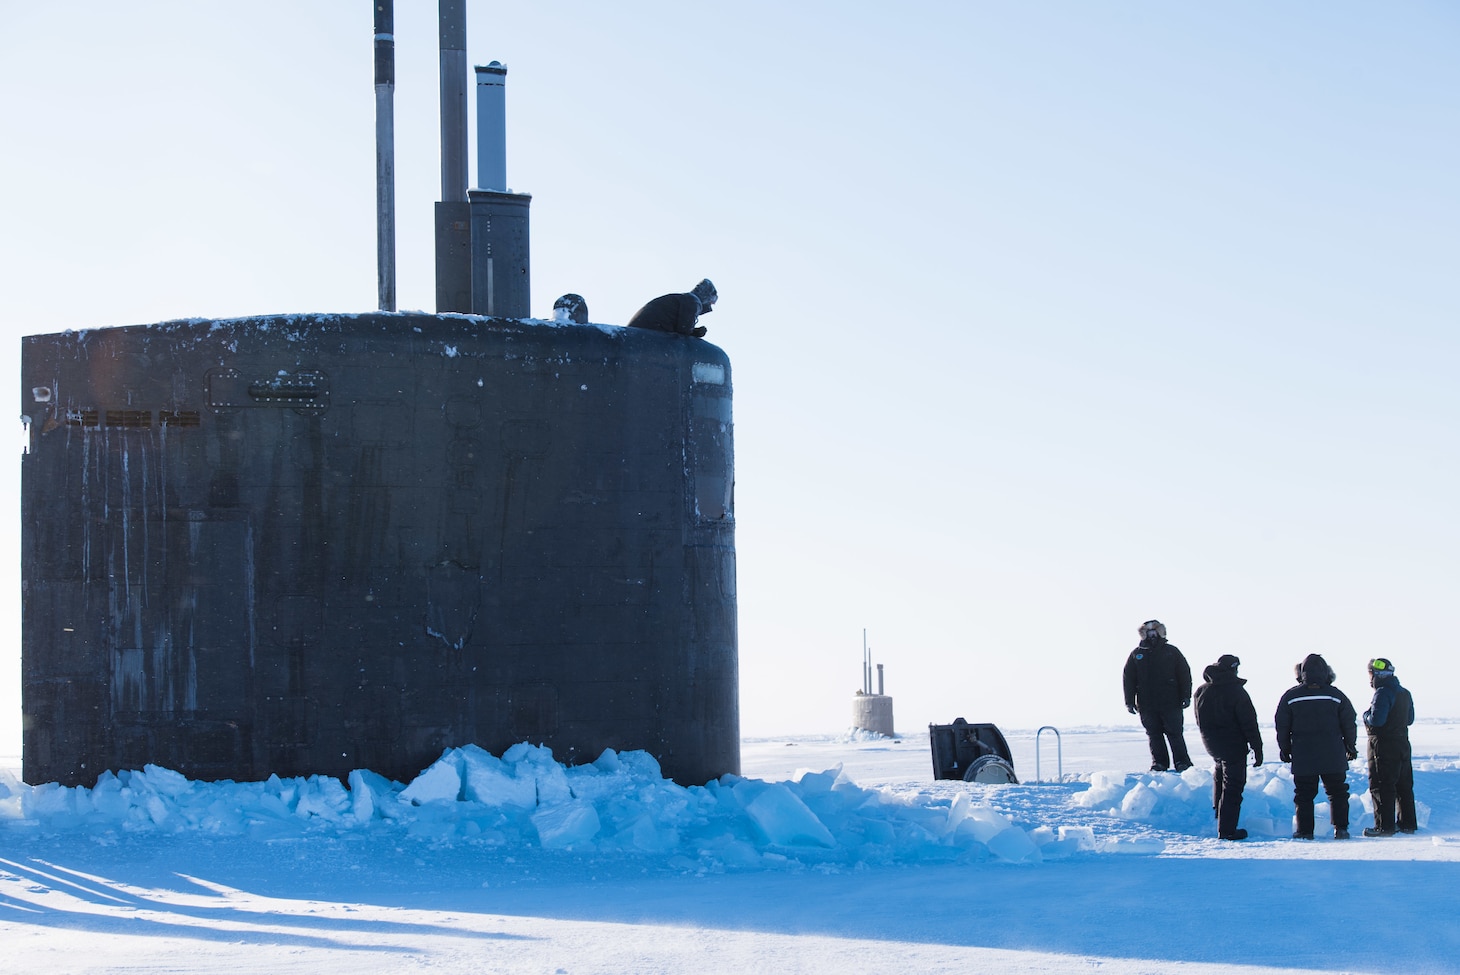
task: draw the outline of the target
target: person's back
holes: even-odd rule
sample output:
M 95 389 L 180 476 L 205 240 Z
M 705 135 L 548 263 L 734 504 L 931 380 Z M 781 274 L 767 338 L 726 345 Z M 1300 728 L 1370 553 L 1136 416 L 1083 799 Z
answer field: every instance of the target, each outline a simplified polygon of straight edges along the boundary
M 1344 772 L 1349 760 L 1356 755 L 1356 712 L 1346 695 L 1332 684 L 1334 673 L 1321 656 L 1312 653 L 1296 668 L 1300 683 L 1284 693 L 1274 716 L 1280 755 L 1284 762 L 1292 762 L 1293 775 Z
M 1254 706 L 1237 671 L 1240 661 L 1235 655 L 1225 654 L 1203 672 L 1204 683 L 1197 688 L 1193 697 L 1194 714 L 1205 747 L 1213 759 L 1213 807 L 1218 819 L 1218 838 L 1226 840 L 1245 840 L 1248 831 L 1237 827 L 1246 779 L 1246 762 L 1249 746 L 1253 753 L 1254 767 L 1262 765 L 1262 744 Z
M 1300 683 L 1283 694 L 1275 714 L 1276 735 L 1281 762 L 1290 762 L 1294 788 L 1295 823 L 1293 835 L 1295 839 L 1312 839 L 1314 835 L 1314 801 L 1320 780 L 1329 799 L 1330 815 L 1335 839 L 1348 839 L 1349 795 L 1346 779 L 1347 763 L 1356 757 L 1356 712 L 1346 695 L 1333 685 L 1334 671 L 1319 654 L 1311 654 L 1294 669 Z
M 1263 754 L 1255 708 L 1245 687 L 1246 681 L 1237 676 L 1237 657 L 1223 654 L 1216 665 L 1207 667 L 1203 673 L 1204 683 L 1196 689 L 1193 698 L 1194 716 L 1205 747 L 1214 758 L 1245 760 L 1250 746 L 1256 756 Z

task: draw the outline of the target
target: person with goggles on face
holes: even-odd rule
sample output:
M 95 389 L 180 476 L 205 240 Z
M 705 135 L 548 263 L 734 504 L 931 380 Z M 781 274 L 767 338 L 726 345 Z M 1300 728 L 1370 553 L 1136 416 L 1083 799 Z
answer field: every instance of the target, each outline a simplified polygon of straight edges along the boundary
M 1362 830 L 1365 837 L 1392 837 L 1396 831 L 1407 834 L 1416 832 L 1417 822 L 1408 727 L 1414 722 L 1414 711 L 1411 693 L 1401 685 L 1395 675 L 1393 662 L 1385 658 L 1375 658 L 1369 662 L 1370 683 L 1374 690 L 1371 706 L 1362 714 L 1368 737 L 1368 768 L 1375 826 Z

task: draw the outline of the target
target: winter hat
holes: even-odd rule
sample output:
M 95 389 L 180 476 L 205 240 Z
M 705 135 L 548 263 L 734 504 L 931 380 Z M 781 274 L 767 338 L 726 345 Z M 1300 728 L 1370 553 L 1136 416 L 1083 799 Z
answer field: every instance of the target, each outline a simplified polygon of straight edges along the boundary
M 1241 662 L 1237 656 L 1229 654 L 1225 654 L 1218 657 L 1217 666 L 1220 668 L 1230 669 L 1235 671 Z
M 711 312 L 718 297 L 717 292 L 712 282 L 708 279 L 703 279 L 689 292 L 699 300 L 702 314 Z
M 1369 662 L 1369 670 L 1372 676 L 1380 678 L 1387 678 L 1395 675 L 1395 668 L 1391 661 L 1385 658 L 1375 658 Z

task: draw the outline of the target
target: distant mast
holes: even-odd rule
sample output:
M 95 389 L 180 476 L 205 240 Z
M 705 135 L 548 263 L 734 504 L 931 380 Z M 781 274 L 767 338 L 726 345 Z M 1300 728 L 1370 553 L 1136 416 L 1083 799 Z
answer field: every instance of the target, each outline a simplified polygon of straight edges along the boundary
M 436 309 L 438 313 L 468 313 L 472 312 L 471 281 L 471 209 L 468 201 L 469 163 L 468 138 L 468 77 L 465 0 L 439 0 L 439 18 L 441 146 L 441 200 L 435 208 L 436 288 Z
M 872 689 L 872 662 L 870 649 L 867 643 L 867 633 L 864 627 L 863 634 L 863 686 L 856 694 L 853 701 L 853 729 L 867 731 L 894 738 L 893 706 L 891 697 L 884 693 L 884 683 L 883 664 L 876 664 L 877 686 L 875 694 Z
M 393 137 L 393 95 L 395 79 L 393 24 L 393 0 L 376 0 L 374 16 L 374 49 L 376 113 L 377 195 L 377 259 L 379 310 L 389 312 L 396 311 L 394 164 Z
M 871 663 L 870 652 L 867 641 L 867 632 L 865 627 L 863 633 L 863 673 L 864 679 L 863 694 L 871 694 Z

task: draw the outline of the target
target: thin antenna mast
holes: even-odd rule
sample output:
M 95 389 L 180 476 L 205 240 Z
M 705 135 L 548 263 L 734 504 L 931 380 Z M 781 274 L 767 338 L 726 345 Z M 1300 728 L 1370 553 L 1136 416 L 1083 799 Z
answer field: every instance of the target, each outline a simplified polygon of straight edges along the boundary
M 393 101 L 395 78 L 395 62 L 393 28 L 393 0 L 375 0 L 374 21 L 377 175 L 377 251 L 379 311 L 396 311 L 394 146 L 393 141 Z

